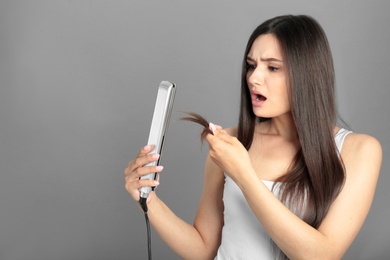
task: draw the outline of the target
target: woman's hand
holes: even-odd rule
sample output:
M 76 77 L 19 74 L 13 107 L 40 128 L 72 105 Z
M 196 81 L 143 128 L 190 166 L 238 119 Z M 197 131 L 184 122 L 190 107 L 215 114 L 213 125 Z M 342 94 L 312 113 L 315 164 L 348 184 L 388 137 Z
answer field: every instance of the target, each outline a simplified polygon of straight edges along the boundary
M 139 153 L 136 158 L 129 162 L 128 166 L 124 171 L 126 183 L 125 185 L 126 189 L 135 201 L 139 202 L 140 195 L 139 188 L 143 186 L 149 186 L 151 187 L 159 185 L 159 182 L 155 180 L 143 180 L 139 178 L 148 174 L 157 172 L 161 172 L 164 166 L 144 166 L 151 162 L 157 161 L 159 157 L 159 154 L 147 154 L 155 148 L 149 144 L 141 149 Z M 147 199 L 150 200 L 150 195 Z
M 215 163 L 231 178 L 236 182 L 240 178 L 238 177 L 253 171 L 249 171 L 252 167 L 248 152 L 238 139 L 235 137 L 230 135 L 224 130 L 219 126 L 210 123 L 210 129 L 214 134 L 208 134 L 205 139 L 209 144 L 209 152 L 210 156 Z

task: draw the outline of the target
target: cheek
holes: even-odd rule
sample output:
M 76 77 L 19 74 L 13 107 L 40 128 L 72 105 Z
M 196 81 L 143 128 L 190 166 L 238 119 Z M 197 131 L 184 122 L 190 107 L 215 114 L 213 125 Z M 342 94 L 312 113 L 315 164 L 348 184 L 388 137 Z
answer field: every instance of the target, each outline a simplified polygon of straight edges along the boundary
M 289 94 L 286 90 L 286 92 L 284 96 L 284 101 L 285 105 L 288 110 L 291 110 L 291 104 Z
M 246 82 L 248 86 L 249 86 L 251 82 L 250 81 L 250 77 L 251 73 L 249 72 L 247 72 L 245 78 L 246 76 Z
M 277 94 L 282 102 L 289 105 L 290 101 L 289 94 L 290 96 L 289 90 L 285 82 L 286 81 L 279 81 L 277 85 L 278 85 L 277 92 Z

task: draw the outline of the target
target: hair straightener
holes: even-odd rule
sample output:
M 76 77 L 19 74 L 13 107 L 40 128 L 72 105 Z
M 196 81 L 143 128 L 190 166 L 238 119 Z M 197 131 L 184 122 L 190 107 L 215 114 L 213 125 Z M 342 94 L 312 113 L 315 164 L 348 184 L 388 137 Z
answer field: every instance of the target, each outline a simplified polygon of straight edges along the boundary
M 148 145 L 155 145 L 154 149 L 150 153 L 160 154 L 160 158 L 156 161 L 148 164 L 145 166 L 155 166 L 159 165 L 161 159 L 161 155 L 166 135 L 171 114 L 176 90 L 176 86 L 174 83 L 167 81 L 162 81 L 159 86 L 152 120 L 149 135 L 148 141 Z M 150 187 L 140 187 L 140 202 L 142 207 L 143 201 L 144 199 L 146 204 L 146 200 L 149 194 L 154 188 Z M 157 173 L 151 173 L 140 178 L 152 180 L 157 178 Z

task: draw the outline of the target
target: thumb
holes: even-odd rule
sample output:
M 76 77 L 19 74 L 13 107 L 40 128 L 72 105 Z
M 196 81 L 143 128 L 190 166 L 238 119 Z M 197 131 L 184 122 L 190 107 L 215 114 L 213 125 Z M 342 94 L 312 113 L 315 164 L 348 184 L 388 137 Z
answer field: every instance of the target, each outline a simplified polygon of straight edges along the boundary
M 222 127 L 218 125 L 216 125 L 211 122 L 209 124 L 209 129 L 214 135 L 216 131 L 222 130 Z
M 215 137 L 217 137 L 222 140 L 230 143 L 232 140 L 231 141 L 232 136 L 229 135 L 221 126 L 217 125 L 214 124 L 210 122 L 209 124 L 209 128 L 212 132 Z

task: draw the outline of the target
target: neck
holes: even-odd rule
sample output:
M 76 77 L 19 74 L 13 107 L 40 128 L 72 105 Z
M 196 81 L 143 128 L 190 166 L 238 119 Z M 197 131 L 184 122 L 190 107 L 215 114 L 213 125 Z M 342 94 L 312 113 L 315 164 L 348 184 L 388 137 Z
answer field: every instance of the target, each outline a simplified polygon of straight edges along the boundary
M 275 135 L 277 135 L 288 141 L 296 141 L 298 140 L 298 136 L 294 121 L 293 120 L 291 115 L 290 113 L 285 115 L 274 118 L 271 118 L 271 119 L 260 124 L 257 131 L 262 134 Z

